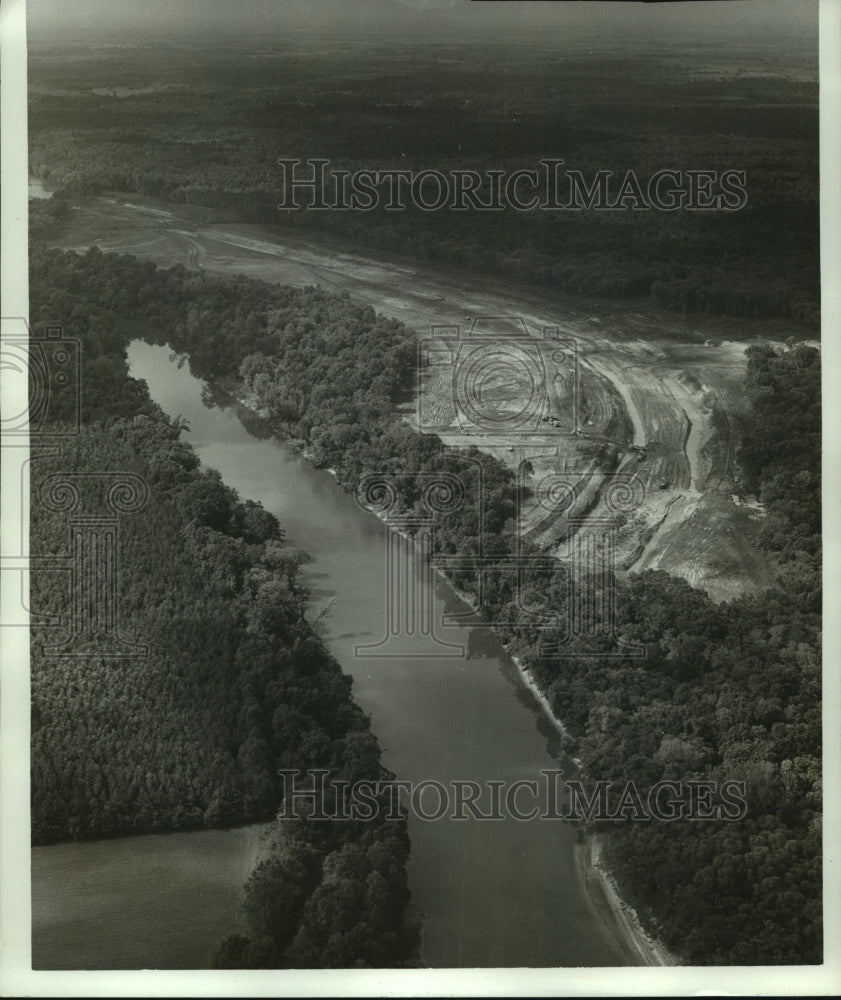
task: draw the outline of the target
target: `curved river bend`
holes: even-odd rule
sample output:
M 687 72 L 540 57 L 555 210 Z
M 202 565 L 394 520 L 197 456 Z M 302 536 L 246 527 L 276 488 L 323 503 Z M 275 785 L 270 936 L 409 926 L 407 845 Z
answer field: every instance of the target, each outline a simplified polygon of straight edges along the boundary
M 203 383 L 177 364 L 168 349 L 134 341 L 129 349 L 130 374 L 147 382 L 152 398 L 173 418 L 181 414 L 190 423 L 185 435 L 205 465 L 216 468 L 243 499 L 257 500 L 279 517 L 290 543 L 309 552 L 314 560 L 305 567 L 314 613 L 330 605 L 319 626 L 330 651 L 354 681 L 354 697 L 367 713 L 382 747 L 384 764 L 402 779 L 414 782 L 472 780 L 480 783 L 539 778 L 541 769 L 571 769 L 570 762 L 559 759 L 557 734 L 498 641 L 486 631 L 448 627 L 445 638 L 470 650 L 469 658 L 360 658 L 354 647 L 379 641 L 386 632 L 386 527 L 363 509 L 334 480 L 272 437 L 253 415 L 240 422 L 240 407 L 208 407 L 202 400 Z M 626 965 L 634 962 L 593 909 L 575 868 L 575 831 L 558 820 L 504 821 L 425 821 L 412 814 L 409 827 L 412 843 L 409 877 L 413 900 L 425 910 L 424 962 L 431 967 L 606 966 Z M 137 929 L 141 934 L 148 920 L 184 922 L 179 906 L 202 907 L 201 898 L 171 903 L 163 879 L 156 915 L 138 913 Z M 451 588 L 437 576 L 434 582 L 436 615 L 442 610 L 467 610 Z M 177 967 L 186 961 L 174 940 L 167 951 L 158 950 L 144 964 Z M 33 850 L 33 883 L 37 878 L 39 861 L 78 848 L 60 845 Z M 98 843 L 100 851 L 131 849 L 133 838 Z M 230 831 L 231 853 L 238 858 L 245 842 L 238 831 Z M 79 892 L 82 904 L 87 883 L 78 877 L 60 890 Z M 39 939 L 39 912 L 34 907 L 34 941 Z M 533 800 L 526 793 L 521 804 L 527 811 Z M 201 838 L 200 833 L 175 836 Z M 62 939 L 51 926 L 54 941 Z

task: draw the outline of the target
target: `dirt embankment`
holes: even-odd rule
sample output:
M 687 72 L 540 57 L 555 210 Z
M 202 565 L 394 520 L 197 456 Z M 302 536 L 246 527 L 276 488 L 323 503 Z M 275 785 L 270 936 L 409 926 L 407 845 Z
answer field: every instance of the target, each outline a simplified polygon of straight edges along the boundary
M 770 581 L 769 565 L 751 539 L 762 510 L 740 504 L 735 448 L 736 419 L 740 409 L 745 346 L 725 336 L 737 326 L 724 320 L 683 320 L 650 310 L 605 303 L 570 306 L 545 293 L 404 262 L 378 260 L 262 230 L 254 225 L 214 223 L 208 210 L 135 197 L 87 198 L 71 213 L 70 222 L 56 245 L 81 250 L 94 243 L 106 251 L 129 252 L 168 267 L 176 263 L 221 274 L 243 274 L 277 283 L 320 286 L 349 295 L 411 326 L 429 343 L 433 327 L 448 326 L 436 363 L 420 373 L 424 397 L 405 417 L 416 426 L 437 432 L 448 446 L 479 446 L 521 473 L 525 499 L 520 516 L 522 529 L 546 549 L 563 555 L 570 521 L 594 523 L 608 515 L 602 496 L 613 474 L 632 477 L 643 493 L 626 513 L 616 539 L 616 564 L 632 570 L 659 568 L 683 577 L 720 600 L 765 587 Z M 488 317 L 507 317 L 511 329 L 494 336 Z M 484 335 L 485 364 L 472 349 Z
M 654 937 L 645 930 L 636 912 L 620 896 L 615 882 L 600 860 L 600 846 L 598 835 L 589 835 L 575 847 L 576 874 L 594 911 L 607 923 L 615 928 L 616 937 L 629 959 L 629 964 L 647 966 L 677 966 L 682 964 L 681 960 L 669 951 Z

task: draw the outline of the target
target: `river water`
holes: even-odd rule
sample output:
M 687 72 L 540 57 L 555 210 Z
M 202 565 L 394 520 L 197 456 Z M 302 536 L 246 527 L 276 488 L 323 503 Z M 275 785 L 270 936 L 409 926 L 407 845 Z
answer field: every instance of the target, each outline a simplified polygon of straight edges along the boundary
M 232 830 L 210 830 L 148 835 L 39 847 L 32 850 L 32 967 L 40 971 L 163 968 L 208 969 L 217 946 L 227 935 L 247 930 L 240 911 L 244 882 L 260 857 L 267 824 L 256 824 Z
M 334 479 L 273 438 L 237 405 L 205 405 L 202 384 L 166 348 L 135 341 L 129 349 L 130 374 L 146 381 L 153 399 L 173 418 L 181 414 L 190 423 L 185 435 L 205 465 L 216 468 L 241 497 L 259 501 L 280 518 L 290 543 L 309 552 L 314 560 L 305 567 L 314 614 L 328 608 L 318 626 L 331 652 L 354 679 L 354 697 L 371 718 L 372 729 L 382 745 L 384 764 L 408 782 L 438 781 L 451 792 L 453 781 L 502 782 L 539 778 L 541 769 L 571 768 L 559 755 L 557 734 L 498 641 L 484 629 L 446 628 L 445 641 L 462 646 L 470 656 L 420 656 L 414 640 L 391 657 L 360 656 L 355 647 L 377 643 L 386 635 L 386 526 L 341 489 Z M 632 964 L 619 941 L 597 915 L 581 885 L 574 862 L 575 832 L 559 820 L 518 821 L 507 815 L 499 821 L 426 820 L 410 814 L 411 855 L 409 877 L 413 900 L 425 910 L 424 962 L 432 967 L 603 966 Z M 436 618 L 442 610 L 467 611 L 452 589 L 437 576 L 433 583 Z M 172 902 L 162 879 L 157 921 L 184 920 L 177 906 L 191 906 L 189 899 Z M 422 799 L 422 812 L 434 814 L 437 798 L 433 791 Z M 103 844 L 124 851 L 133 842 L 125 838 Z M 527 812 L 534 801 L 526 791 L 518 803 Z M 175 942 L 167 962 L 181 964 Z M 140 934 L 151 915 L 136 916 Z M 88 888 L 80 879 L 75 889 L 83 897 Z M 233 855 L 242 850 L 231 830 Z M 68 844 L 44 850 L 74 850 Z M 37 866 L 38 848 L 33 854 L 33 871 Z

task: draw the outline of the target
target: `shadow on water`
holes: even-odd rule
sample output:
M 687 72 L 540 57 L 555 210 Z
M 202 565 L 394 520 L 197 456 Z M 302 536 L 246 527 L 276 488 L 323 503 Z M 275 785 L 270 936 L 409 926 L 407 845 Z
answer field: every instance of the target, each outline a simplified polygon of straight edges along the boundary
M 129 349 L 132 374 L 146 379 L 153 397 L 169 412 L 186 412 L 192 424 L 184 436 L 195 443 L 201 461 L 216 469 L 245 498 L 259 501 L 278 516 L 291 544 L 307 549 L 315 559 L 302 578 L 312 589 L 311 608 L 318 632 L 354 684 L 354 694 L 382 745 L 385 765 L 406 780 L 518 784 L 533 782 L 543 769 L 572 769 L 559 752 L 561 740 L 497 637 L 487 627 L 479 627 L 468 606 L 439 575 L 435 577 L 433 607 L 465 616 L 440 643 L 451 652 L 415 655 L 407 634 L 387 634 L 386 565 L 388 538 L 384 523 L 360 509 L 333 477 L 315 469 L 290 447 L 274 440 L 267 422 L 218 388 L 200 400 L 202 383 L 166 361 L 166 350 L 135 341 Z M 519 822 L 512 814 L 500 823 L 434 823 L 410 814 L 409 882 L 413 897 L 426 913 L 424 946 L 427 960 L 434 966 L 616 966 L 625 958 L 611 933 L 592 913 L 574 873 L 574 831 L 562 822 Z M 466 656 L 453 655 L 452 643 L 466 647 Z M 389 652 L 374 652 L 389 643 Z
M 440 575 L 436 575 L 434 582 L 436 600 L 444 612 L 464 616 L 459 624 L 466 633 L 466 655 L 468 659 L 497 661 L 501 674 L 512 688 L 518 703 L 531 713 L 538 733 L 544 738 L 546 752 L 551 758 L 564 763 L 572 770 L 573 764 L 564 752 L 562 739 L 556 726 L 524 682 L 517 666 L 498 637 L 471 607 Z M 238 399 L 227 389 L 213 383 L 203 383 L 200 395 L 205 406 L 233 414 L 250 436 L 262 441 L 274 440 L 284 448 L 289 446 L 277 434 L 266 419 Z M 310 591 L 311 616 L 316 633 L 325 641 L 370 638 L 374 632 L 364 628 L 333 635 L 330 625 L 331 602 L 337 599 L 331 573 L 308 570 L 306 578 Z M 318 477 L 311 485 L 317 492 L 335 488 L 335 483 Z M 379 530 L 379 525 L 372 521 L 371 531 Z M 327 583 L 326 587 L 317 586 L 318 580 Z M 179 358 L 179 368 L 184 362 L 185 358 Z
M 524 683 L 517 665 L 496 634 L 474 613 L 464 621 L 469 628 L 465 653 L 468 659 L 481 659 L 497 661 L 502 675 L 512 688 L 519 703 L 533 715 L 538 732 L 546 739 L 546 752 L 550 757 L 570 763 L 563 750 L 563 742 L 556 726 L 547 716 L 544 709 Z M 436 596 L 442 603 L 446 612 L 463 614 L 474 609 L 438 576 L 436 580 Z
M 269 422 L 244 404 L 227 390 L 214 383 L 202 382 L 201 399 L 204 406 L 209 409 L 216 409 L 234 415 L 250 436 L 260 440 L 269 440 L 276 436 Z

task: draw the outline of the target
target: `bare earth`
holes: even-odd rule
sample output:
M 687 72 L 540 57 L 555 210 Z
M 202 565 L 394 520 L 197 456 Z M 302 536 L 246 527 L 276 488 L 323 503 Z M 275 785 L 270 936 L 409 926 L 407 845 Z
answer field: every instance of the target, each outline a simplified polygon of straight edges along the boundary
M 622 570 L 661 569 L 682 577 L 720 601 L 764 588 L 771 578 L 767 560 L 752 540 L 762 507 L 741 493 L 732 420 L 743 407 L 746 332 L 778 342 L 796 331 L 778 323 L 682 318 L 642 307 L 601 303 L 568 304 L 550 293 L 404 262 L 372 259 L 294 237 L 278 236 L 251 224 L 213 223 L 207 210 L 134 197 L 88 198 L 74 208 L 69 225 L 55 244 L 78 251 L 95 243 L 105 251 L 126 252 L 169 266 L 176 263 L 218 274 L 243 274 L 272 282 L 342 291 L 419 331 L 424 357 L 419 404 L 405 407 L 407 421 L 439 435 L 447 445 L 478 446 L 519 471 L 531 494 L 520 513 L 521 532 L 564 560 L 571 520 L 596 523 L 606 515 L 605 496 L 617 473 L 634 494 L 616 540 L 616 565 Z M 718 432 L 711 419 L 719 411 Z
M 576 845 L 576 875 L 587 891 L 586 895 L 595 911 L 612 921 L 628 959 L 628 964 L 657 967 L 681 965 L 681 959 L 670 952 L 644 929 L 635 911 L 622 899 L 612 878 L 600 863 L 600 849 L 598 836 L 590 835 L 585 842 Z
M 743 406 L 746 335 L 778 343 L 797 331 L 779 323 L 680 318 L 642 306 L 569 302 L 547 292 L 425 266 L 360 256 L 295 236 L 279 236 L 253 225 L 214 223 L 208 210 L 132 197 L 90 198 L 75 206 L 68 224 L 52 245 L 81 251 L 94 244 L 104 251 L 130 253 L 163 266 L 181 265 L 222 275 L 241 274 L 271 282 L 343 292 L 416 330 L 419 336 L 419 398 L 402 408 L 405 419 L 418 429 L 436 432 L 448 446 L 477 446 L 512 467 L 529 490 L 518 516 L 521 533 L 564 561 L 576 524 L 595 525 L 611 512 L 605 503 L 612 484 L 625 484 L 631 501 L 616 537 L 615 560 L 620 571 L 665 569 L 723 601 L 768 586 L 771 567 L 752 539 L 764 512 L 755 499 L 741 495 L 734 420 Z M 675 965 L 680 961 L 646 933 L 597 860 L 598 843 L 579 844 L 577 869 L 593 906 L 614 926 L 632 965 Z

